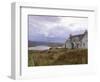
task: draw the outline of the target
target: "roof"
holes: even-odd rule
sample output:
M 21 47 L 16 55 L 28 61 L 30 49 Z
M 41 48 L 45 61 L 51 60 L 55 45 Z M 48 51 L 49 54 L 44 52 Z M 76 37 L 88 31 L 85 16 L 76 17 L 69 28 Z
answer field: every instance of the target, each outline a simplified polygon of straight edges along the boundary
M 77 37 L 78 37 L 80 41 L 84 36 L 86 33 L 87 35 L 87 30 L 82 34 L 74 35 L 70 35 L 70 39 Z

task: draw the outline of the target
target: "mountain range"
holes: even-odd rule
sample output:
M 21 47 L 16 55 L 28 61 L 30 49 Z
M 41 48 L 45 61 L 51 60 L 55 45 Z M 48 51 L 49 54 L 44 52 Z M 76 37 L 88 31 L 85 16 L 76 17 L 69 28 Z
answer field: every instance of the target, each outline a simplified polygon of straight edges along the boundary
M 28 43 L 28 47 L 33 47 L 41 45 L 44 45 L 52 47 L 60 47 L 64 45 L 64 43 L 59 43 L 61 42 L 57 43 L 59 42 L 51 42 L 39 41 L 30 41 L 29 39 Z

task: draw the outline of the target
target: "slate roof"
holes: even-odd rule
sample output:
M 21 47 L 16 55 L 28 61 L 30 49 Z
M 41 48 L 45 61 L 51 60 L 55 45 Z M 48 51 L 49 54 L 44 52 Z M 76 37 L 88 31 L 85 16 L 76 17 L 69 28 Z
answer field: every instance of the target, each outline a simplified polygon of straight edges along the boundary
M 70 39 L 77 37 L 80 39 L 78 40 L 82 40 L 82 38 L 83 38 L 86 33 L 87 35 L 87 31 L 86 31 L 82 34 L 74 35 L 70 35 Z

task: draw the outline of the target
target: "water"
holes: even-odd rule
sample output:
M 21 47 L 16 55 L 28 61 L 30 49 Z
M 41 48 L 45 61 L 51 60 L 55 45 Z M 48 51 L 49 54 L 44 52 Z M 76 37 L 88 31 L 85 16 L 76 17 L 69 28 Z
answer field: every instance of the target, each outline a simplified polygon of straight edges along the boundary
M 50 47 L 49 46 L 41 45 L 40 46 L 30 47 L 29 46 L 28 50 L 48 50 Z

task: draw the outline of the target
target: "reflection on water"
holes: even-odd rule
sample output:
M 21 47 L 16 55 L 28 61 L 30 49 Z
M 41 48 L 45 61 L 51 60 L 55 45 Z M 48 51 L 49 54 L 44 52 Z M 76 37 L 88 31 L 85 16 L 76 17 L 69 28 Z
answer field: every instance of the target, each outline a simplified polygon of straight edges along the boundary
M 48 50 L 50 47 L 49 46 L 41 45 L 40 46 L 30 47 L 29 46 L 28 50 Z

